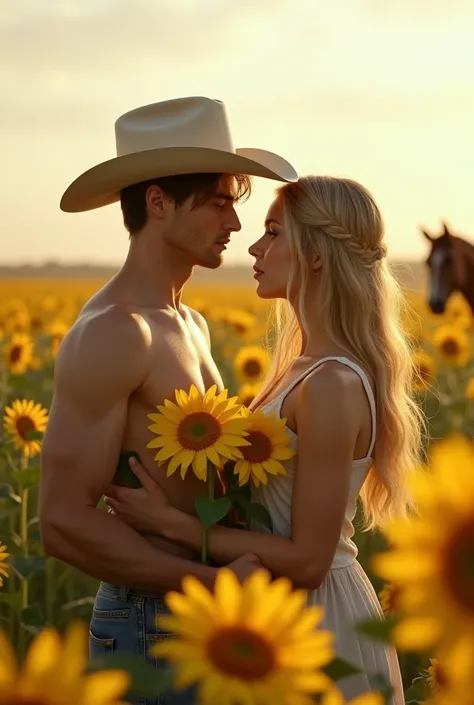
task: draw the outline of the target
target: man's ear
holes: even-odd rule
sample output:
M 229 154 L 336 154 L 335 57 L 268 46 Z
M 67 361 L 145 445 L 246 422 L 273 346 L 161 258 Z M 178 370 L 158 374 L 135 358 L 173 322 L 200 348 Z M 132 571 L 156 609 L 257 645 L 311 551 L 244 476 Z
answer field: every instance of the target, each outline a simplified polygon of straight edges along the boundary
M 146 196 L 146 204 L 147 208 L 155 217 L 160 218 L 164 217 L 167 211 L 169 206 L 172 202 L 164 192 L 162 188 L 157 185 L 152 185 L 147 189 Z

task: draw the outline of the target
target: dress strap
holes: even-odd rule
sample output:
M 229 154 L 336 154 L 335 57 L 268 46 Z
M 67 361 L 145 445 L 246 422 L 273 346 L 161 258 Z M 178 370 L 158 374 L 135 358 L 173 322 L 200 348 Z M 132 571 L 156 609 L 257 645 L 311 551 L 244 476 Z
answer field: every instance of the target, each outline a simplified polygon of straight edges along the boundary
M 359 365 L 346 357 L 334 356 L 328 356 L 317 361 L 294 380 L 282 393 L 279 397 L 276 409 L 277 415 L 281 417 L 281 410 L 285 399 L 292 390 L 312 372 L 325 362 L 336 361 L 352 369 L 360 378 L 367 396 L 371 413 L 371 438 L 369 448 L 366 457 L 371 457 L 375 445 L 377 428 L 376 421 L 376 404 L 373 390 L 366 374 Z

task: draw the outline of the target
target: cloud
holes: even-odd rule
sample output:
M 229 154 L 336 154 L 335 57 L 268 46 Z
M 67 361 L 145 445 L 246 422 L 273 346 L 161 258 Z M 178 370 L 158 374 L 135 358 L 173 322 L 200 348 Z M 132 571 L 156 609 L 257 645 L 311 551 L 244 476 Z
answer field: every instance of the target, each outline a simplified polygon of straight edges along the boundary
M 424 0 L 380 0 L 363 0 L 362 7 L 365 12 L 380 23 L 394 25 L 397 21 L 404 25 L 409 22 L 419 24 L 425 27 L 430 25 L 456 23 L 460 20 L 474 20 L 474 6 L 471 0 Z
M 173 72 L 175 66 L 229 53 L 237 45 L 242 46 L 249 20 L 255 21 L 287 4 L 287 0 L 262 0 L 254 7 L 248 2 L 220 2 L 209 0 L 110 0 L 84 0 L 80 3 L 76 0 L 1 0 L 7 4 L 0 17 L 0 61 L 19 71 L 26 70 L 32 75 L 60 67 L 64 70 L 103 72 L 110 69 L 122 72 L 148 60 L 155 62 L 153 68 L 157 82 L 164 73 Z

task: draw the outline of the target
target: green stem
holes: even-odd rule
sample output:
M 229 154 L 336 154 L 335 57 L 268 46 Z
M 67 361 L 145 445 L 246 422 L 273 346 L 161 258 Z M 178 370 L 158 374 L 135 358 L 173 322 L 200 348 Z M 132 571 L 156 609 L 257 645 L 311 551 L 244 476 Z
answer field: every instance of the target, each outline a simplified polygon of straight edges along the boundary
M 9 511 L 9 536 L 12 537 L 17 531 L 17 510 L 16 506 Z M 13 644 L 14 642 L 15 629 L 16 625 L 15 612 L 12 604 L 10 605 L 9 620 L 9 630 L 11 641 Z M 15 583 L 15 574 L 11 566 L 9 570 L 8 587 L 8 591 L 10 596 L 14 595 L 16 586 Z
M 22 488 L 20 492 L 21 500 L 20 535 L 23 556 L 27 557 L 29 555 L 28 536 L 28 488 Z M 22 610 L 28 606 L 29 596 L 29 586 L 28 579 L 22 577 L 21 582 L 21 606 Z M 26 648 L 26 633 L 24 629 L 20 627 L 20 653 L 23 658 Z M 28 466 L 28 457 L 22 456 L 21 469 L 26 470 Z
M 208 495 L 209 499 L 213 500 L 215 493 L 215 473 L 213 464 L 208 460 L 207 477 L 208 491 Z M 201 543 L 201 563 L 206 564 L 207 562 L 207 530 L 204 526 L 202 530 Z
M 52 625 L 54 616 L 54 559 L 50 556 L 46 561 L 46 578 L 45 601 L 45 614 L 47 623 Z

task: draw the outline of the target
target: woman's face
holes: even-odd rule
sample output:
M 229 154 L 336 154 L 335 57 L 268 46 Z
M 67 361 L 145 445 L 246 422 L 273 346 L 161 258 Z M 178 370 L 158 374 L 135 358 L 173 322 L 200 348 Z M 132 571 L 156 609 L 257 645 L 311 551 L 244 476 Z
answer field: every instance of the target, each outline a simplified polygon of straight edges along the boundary
M 283 209 L 276 199 L 271 205 L 267 213 L 265 221 L 265 231 L 261 238 L 249 247 L 249 252 L 255 259 L 255 278 L 257 282 L 257 295 L 264 299 L 287 298 L 287 286 L 289 278 L 291 258 L 289 246 L 283 226 Z

